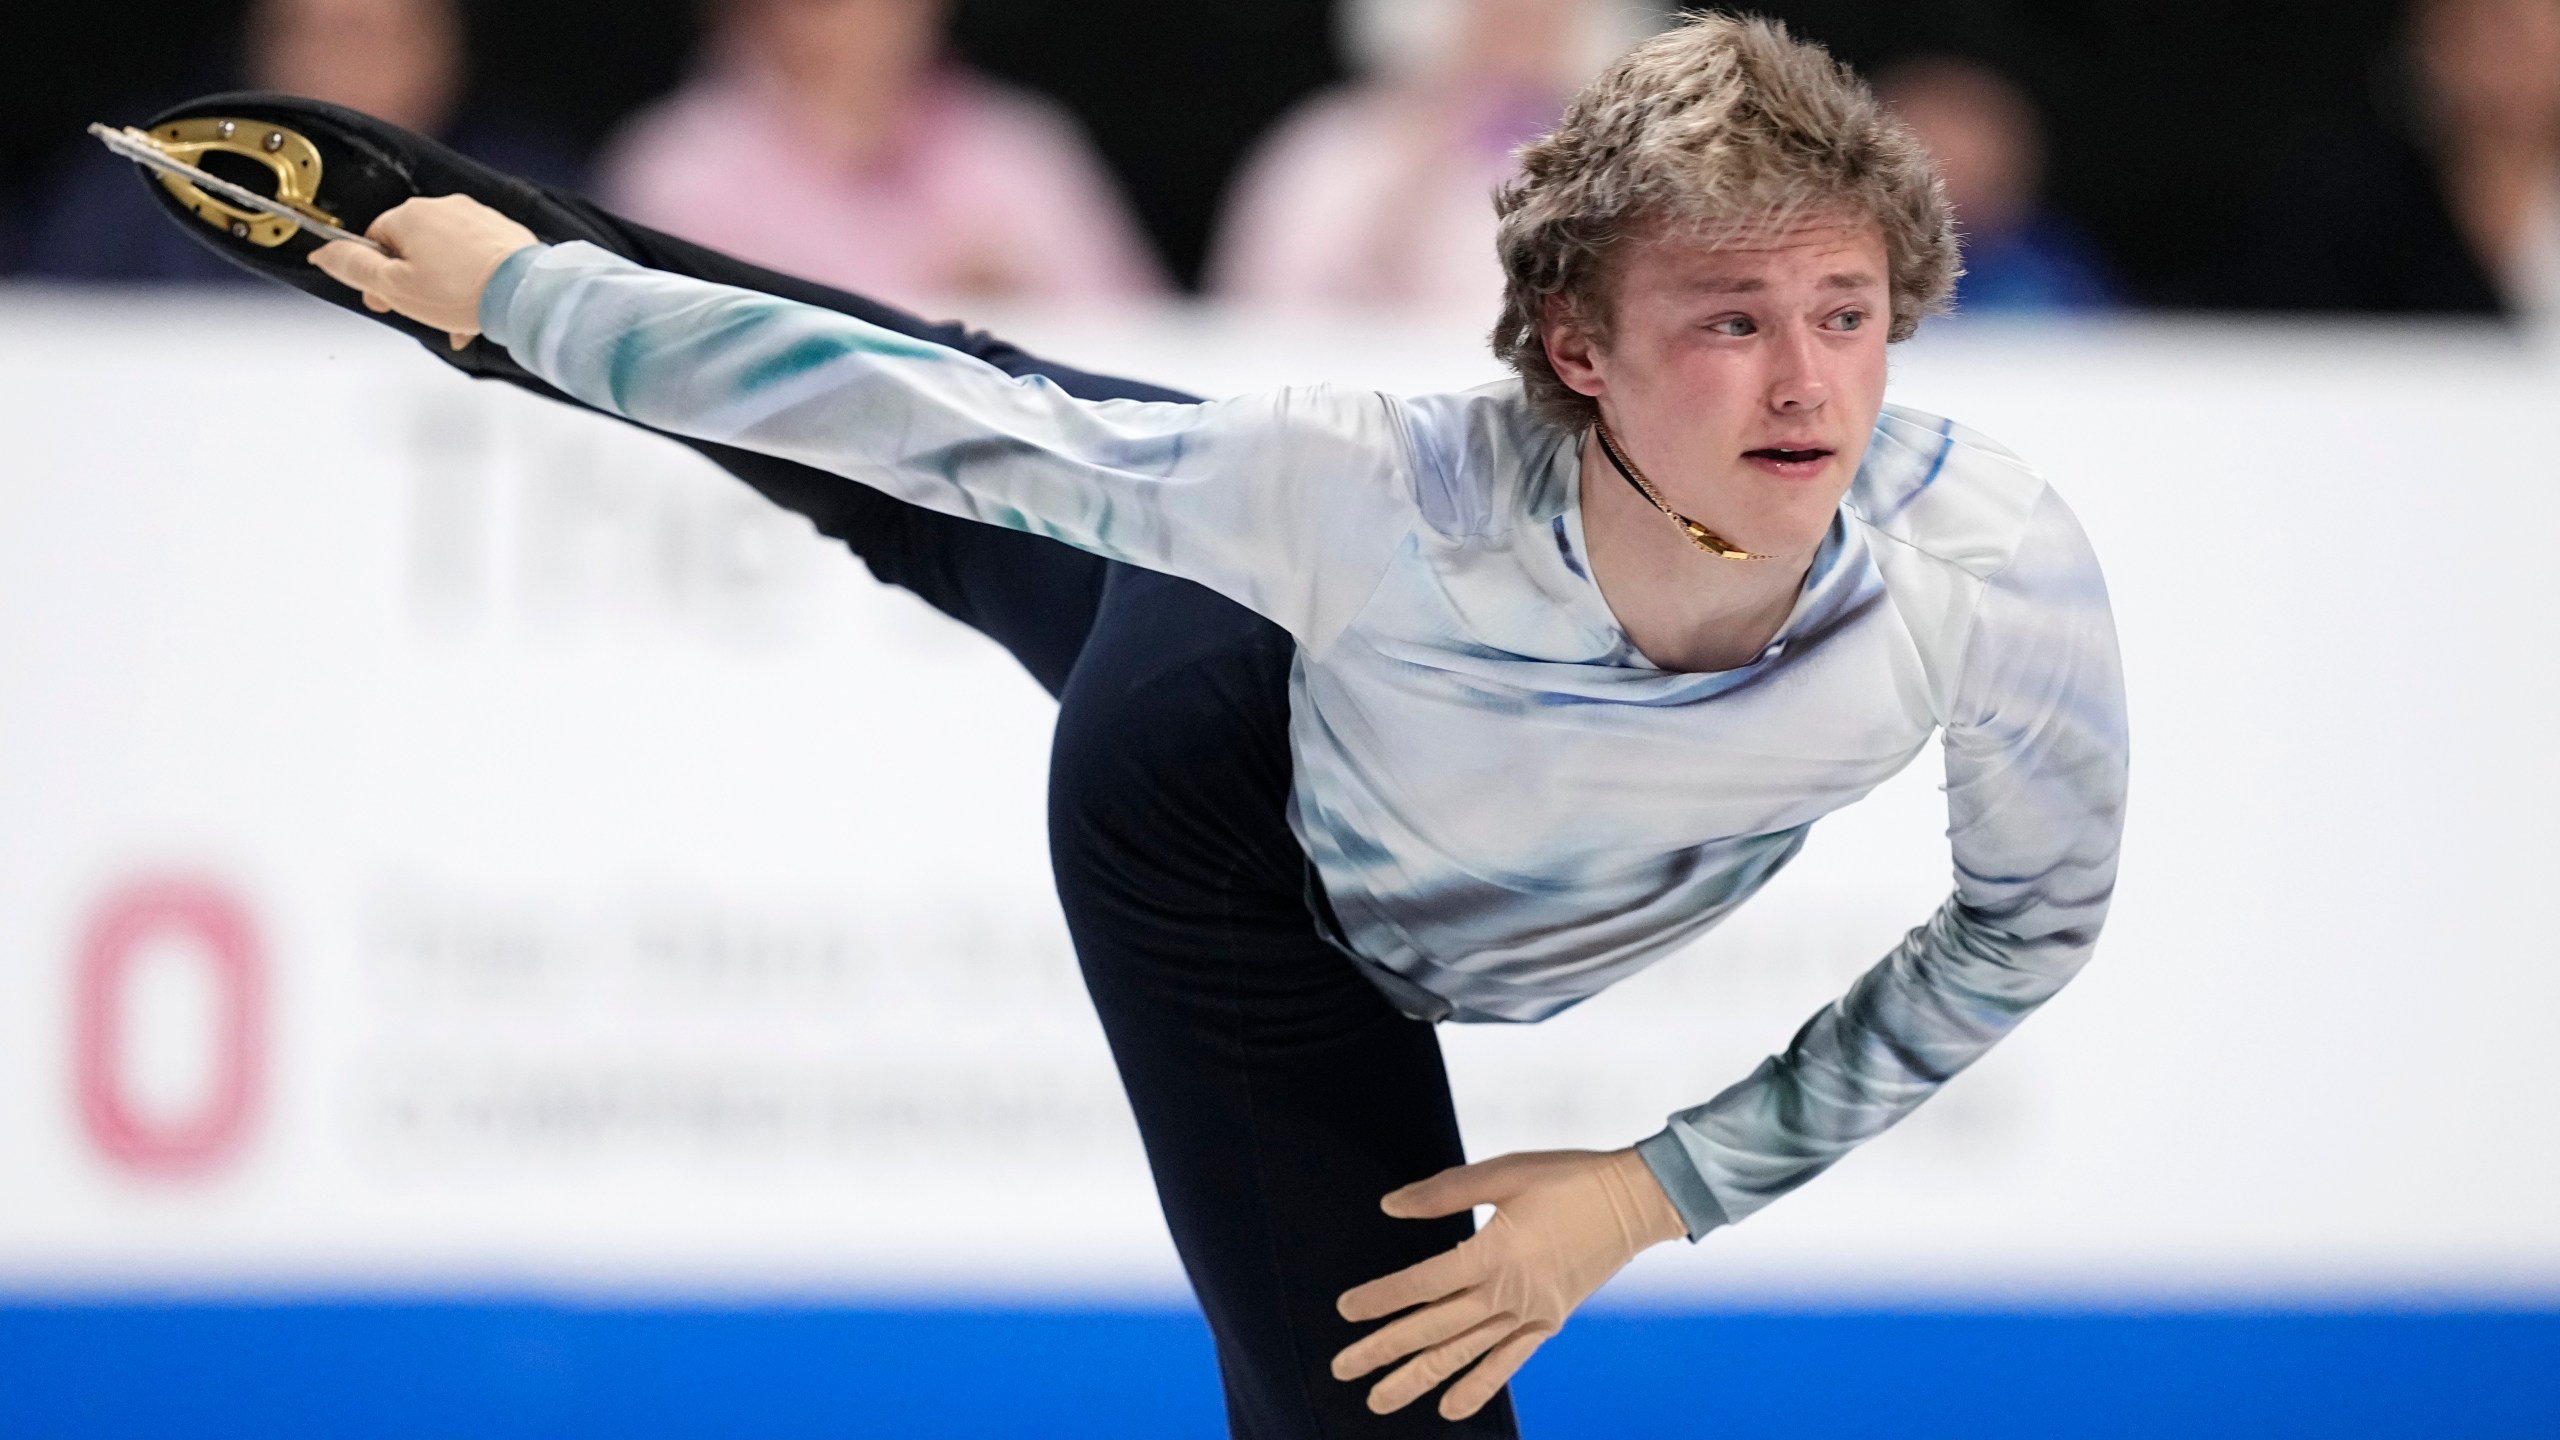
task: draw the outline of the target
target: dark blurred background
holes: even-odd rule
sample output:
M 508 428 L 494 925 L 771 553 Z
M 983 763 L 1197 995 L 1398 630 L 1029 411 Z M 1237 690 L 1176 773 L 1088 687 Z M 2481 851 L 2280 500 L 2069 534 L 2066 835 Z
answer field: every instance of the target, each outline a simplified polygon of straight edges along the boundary
M 1920 52 L 1952 52 L 1992 61 L 2041 105 L 2051 133 L 2050 199 L 2098 244 L 2135 298 L 2157 303 L 2220 300 L 2201 274 L 2289 161 L 2328 137 L 2396 123 L 2393 48 L 2403 6 L 2390 0 L 1856 0 L 1789 0 L 1761 6 L 1870 70 Z M 981 70 L 1057 99 L 1084 123 L 1170 269 L 1184 284 L 1197 284 L 1224 186 L 1256 138 L 1293 103 L 1342 74 L 1329 0 L 961 0 L 956 20 L 957 47 Z M 243 0 L 129 0 L 110 6 L 11 4 L 0 18 L 0 183 L 20 198 L 39 192 L 92 119 L 132 120 L 149 107 L 223 84 L 238 55 Z M 704 18 L 692 0 L 470 0 L 471 105 L 549 130 L 569 147 L 593 147 L 622 116 L 678 83 Z

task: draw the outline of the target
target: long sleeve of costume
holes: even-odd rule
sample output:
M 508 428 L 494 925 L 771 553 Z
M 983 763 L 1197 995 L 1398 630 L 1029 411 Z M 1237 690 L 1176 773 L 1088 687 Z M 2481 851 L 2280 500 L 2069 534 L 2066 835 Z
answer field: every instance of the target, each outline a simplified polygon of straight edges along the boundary
M 1077 400 L 1040 377 L 1016 379 L 976 359 L 827 310 L 641 268 L 590 245 L 527 248 L 503 264 L 482 302 L 483 329 L 531 372 L 579 400 L 657 429 L 805 463 L 934 510 L 1058 539 L 1096 554 L 1195 580 L 1274 620 L 1312 649 L 1322 649 L 1355 614 L 1413 526 L 1412 443 L 1396 405 L 1381 396 L 1317 387 L 1201 404 Z
M 2119 659 L 2101 575 L 2075 519 L 2048 490 L 2009 563 L 1984 586 L 1973 619 L 1952 709 L 1942 731 L 1956 891 L 1936 913 L 1748 1077 L 1705 1104 L 1680 1113 L 1639 1148 L 1682 1212 L 1693 1236 L 1741 1219 L 1813 1177 L 1911 1111 L 2062 987 L 2089 958 L 2112 893 L 2126 785 L 2126 735 Z

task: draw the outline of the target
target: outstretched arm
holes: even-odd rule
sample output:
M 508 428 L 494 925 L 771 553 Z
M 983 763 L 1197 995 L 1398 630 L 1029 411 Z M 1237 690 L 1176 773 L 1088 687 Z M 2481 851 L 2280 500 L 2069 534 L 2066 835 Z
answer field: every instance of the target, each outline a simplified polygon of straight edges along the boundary
M 1398 406 L 1384 397 L 1315 388 L 1204 404 L 1077 401 L 1042 378 L 1014 379 L 976 359 L 832 311 L 641 268 L 591 246 L 534 247 L 529 234 L 465 198 L 413 201 L 385 215 L 373 232 L 398 254 L 390 259 L 352 246 L 323 247 L 313 261 L 384 307 L 464 339 L 482 328 L 528 370 L 576 399 L 663 431 L 768 454 L 840 475 L 926 508 L 1060 540 L 1096 553 L 1196 580 L 1265 615 L 1318 649 L 1348 623 L 1414 522 L 1409 443 Z
M 1802 1184 L 1913 1110 L 2069 982 L 2091 955 L 2112 897 L 2126 793 L 2127 742 L 2121 672 L 2107 598 L 2095 557 L 2067 507 L 2046 491 L 2014 556 L 1982 593 L 1944 741 L 1955 891 L 1941 909 L 1747 1078 L 1703 1105 L 1673 1116 L 1665 1130 L 1638 1146 L 1696 1234 L 1742 1218 Z

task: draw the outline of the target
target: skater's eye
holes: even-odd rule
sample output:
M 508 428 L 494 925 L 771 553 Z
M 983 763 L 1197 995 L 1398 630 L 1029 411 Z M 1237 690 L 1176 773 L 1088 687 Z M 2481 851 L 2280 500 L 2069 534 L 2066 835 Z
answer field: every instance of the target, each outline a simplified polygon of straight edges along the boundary
M 1756 323 L 1749 316 L 1731 315 L 1708 322 L 1707 328 L 1712 333 L 1733 338 L 1746 338 L 1759 332 Z
M 1852 309 L 1843 311 L 1834 316 L 1829 323 L 1831 329 L 1844 333 L 1849 333 L 1862 329 L 1869 317 L 1863 310 Z

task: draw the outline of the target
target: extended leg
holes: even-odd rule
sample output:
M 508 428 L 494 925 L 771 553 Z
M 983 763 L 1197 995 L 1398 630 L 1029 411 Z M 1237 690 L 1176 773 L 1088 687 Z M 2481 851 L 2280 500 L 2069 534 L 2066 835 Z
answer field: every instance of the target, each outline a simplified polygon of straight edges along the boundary
M 154 126 L 195 115 L 268 121 L 311 139 L 325 158 L 321 200 L 354 229 L 415 195 L 467 194 L 502 211 L 550 242 L 582 240 L 659 269 L 817 305 L 979 357 L 1011 374 L 1041 374 L 1082 398 L 1189 399 L 1175 392 L 1053 365 L 961 325 L 932 323 L 878 302 L 773 272 L 622 220 L 585 199 L 496 172 L 411 132 L 334 105 L 265 93 L 210 96 L 153 119 Z M 671 436 L 695 449 L 772 500 L 809 518 L 820 532 L 848 544 L 884 582 L 899 585 L 1005 646 L 1054 695 L 1063 684 L 1090 623 L 1109 563 L 1056 542 L 923 510 L 824 471 L 716 444 Z M 418 338 L 432 354 L 478 377 L 500 380 L 575 405 L 484 339 L 459 352 L 404 317 L 373 315 L 347 290 L 306 264 L 307 236 L 270 250 L 247 243 L 192 216 L 154 182 L 146 181 L 181 228 L 242 266 Z

